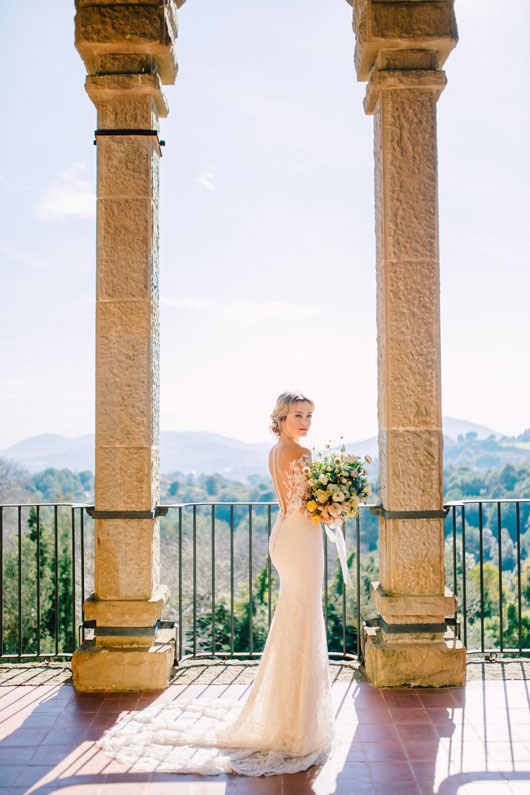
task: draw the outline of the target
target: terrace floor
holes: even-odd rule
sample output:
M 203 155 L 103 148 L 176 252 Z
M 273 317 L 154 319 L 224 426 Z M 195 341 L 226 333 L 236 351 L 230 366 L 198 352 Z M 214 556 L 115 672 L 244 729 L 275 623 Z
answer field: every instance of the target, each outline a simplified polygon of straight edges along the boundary
M 62 791 L 78 795 L 161 795 L 282 794 L 381 793 L 392 795 L 419 793 L 530 793 L 530 685 L 525 664 L 514 663 L 513 673 L 518 679 L 479 678 L 480 668 L 471 664 L 467 688 L 439 690 L 374 690 L 357 670 L 342 665 L 333 671 L 333 693 L 340 744 L 326 764 L 296 775 L 255 778 L 236 776 L 205 777 L 133 772 L 113 761 L 96 748 L 96 742 L 123 710 L 138 710 L 154 702 L 194 695 L 198 698 L 220 695 L 245 698 L 253 672 L 241 664 L 243 672 L 220 683 L 223 676 L 193 672 L 176 678 L 168 690 L 155 695 L 76 694 L 71 685 L 58 682 L 29 685 L 39 677 L 23 675 L 28 684 L 17 684 L 17 674 L 29 668 L 11 669 L 11 677 L 2 666 L 0 694 L 0 792 L 4 795 L 40 794 Z

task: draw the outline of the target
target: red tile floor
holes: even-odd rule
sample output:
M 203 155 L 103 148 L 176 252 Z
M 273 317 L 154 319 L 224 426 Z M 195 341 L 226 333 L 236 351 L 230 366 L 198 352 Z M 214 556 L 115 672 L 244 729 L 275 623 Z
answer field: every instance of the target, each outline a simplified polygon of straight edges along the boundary
M 523 680 L 503 681 L 471 681 L 465 689 L 436 690 L 374 690 L 369 684 L 335 682 L 333 688 L 340 744 L 329 762 L 297 775 L 254 778 L 235 776 L 204 777 L 134 772 L 110 760 L 94 746 L 104 729 L 113 723 L 121 711 L 140 709 L 157 700 L 177 699 L 182 692 L 197 696 L 226 695 L 244 698 L 248 685 L 175 685 L 159 695 L 77 695 L 71 686 L 0 687 L 0 792 L 4 795 L 28 793 L 42 794 L 59 791 L 80 795 L 137 795 L 144 794 L 201 795 L 276 793 L 359 793 L 405 793 L 481 793 L 530 793 L 530 682 Z

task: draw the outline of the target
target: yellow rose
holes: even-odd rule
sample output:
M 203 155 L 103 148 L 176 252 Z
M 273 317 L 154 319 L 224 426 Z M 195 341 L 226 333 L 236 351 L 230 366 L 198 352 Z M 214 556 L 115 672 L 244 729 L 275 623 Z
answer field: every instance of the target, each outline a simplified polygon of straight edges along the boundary
M 317 507 L 317 503 L 313 500 L 311 500 L 307 502 L 306 507 L 309 512 L 313 512 Z

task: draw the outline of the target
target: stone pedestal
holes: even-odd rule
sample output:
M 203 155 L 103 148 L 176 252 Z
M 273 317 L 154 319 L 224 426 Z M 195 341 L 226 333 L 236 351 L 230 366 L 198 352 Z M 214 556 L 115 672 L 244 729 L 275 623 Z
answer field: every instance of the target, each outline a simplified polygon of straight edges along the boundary
M 169 595 L 159 582 L 159 522 L 155 509 L 159 499 L 159 315 L 158 292 L 158 227 L 160 143 L 158 137 L 159 117 L 167 115 L 167 105 L 160 83 L 173 83 L 177 69 L 173 45 L 177 32 L 174 0 L 145 0 L 141 3 L 125 0 L 76 0 L 76 44 L 89 72 L 85 87 L 97 110 L 97 283 L 96 306 L 96 462 L 95 495 L 95 592 L 85 604 L 85 617 L 95 623 L 95 640 L 76 651 L 72 660 L 74 684 L 79 690 L 155 690 L 166 686 L 174 656 L 174 638 L 159 630 L 159 620 Z
M 447 81 L 441 67 L 457 39 L 452 0 L 353 0 L 356 41 L 355 61 L 359 80 L 368 80 L 364 111 L 374 116 L 375 195 L 376 215 L 378 364 L 379 484 L 382 507 L 379 532 L 380 582 L 373 585 L 372 597 L 382 619 L 380 630 L 369 630 L 365 640 L 365 661 L 368 676 L 377 686 L 463 684 L 465 677 L 465 650 L 445 627 L 445 617 L 454 614 L 456 601 L 445 589 L 444 561 L 442 425 L 441 408 L 437 179 L 436 102 Z
M 407 594 L 391 595 L 385 592 L 380 582 L 372 583 L 371 596 L 380 616 L 381 629 L 366 628 L 364 641 L 366 670 L 371 682 L 378 687 L 420 686 L 437 687 L 452 685 L 465 684 L 465 651 L 461 643 L 445 625 L 445 617 L 454 614 L 456 607 L 456 599 L 446 587 L 444 596 Z

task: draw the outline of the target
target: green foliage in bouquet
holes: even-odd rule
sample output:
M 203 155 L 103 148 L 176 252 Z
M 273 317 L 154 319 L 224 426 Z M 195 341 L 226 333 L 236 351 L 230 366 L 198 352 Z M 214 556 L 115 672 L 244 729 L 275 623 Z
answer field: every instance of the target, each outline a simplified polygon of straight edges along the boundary
M 373 462 L 370 456 L 365 456 L 363 463 L 360 458 L 347 453 L 343 444 L 339 451 L 332 451 L 329 443 L 325 448 L 330 451 L 323 454 L 319 452 L 310 466 L 306 466 L 303 471 L 307 478 L 310 493 L 305 502 L 305 508 L 313 522 L 339 526 L 344 520 L 354 517 L 358 511 L 359 503 L 365 500 L 372 492 L 367 480 L 367 471 L 364 464 Z

